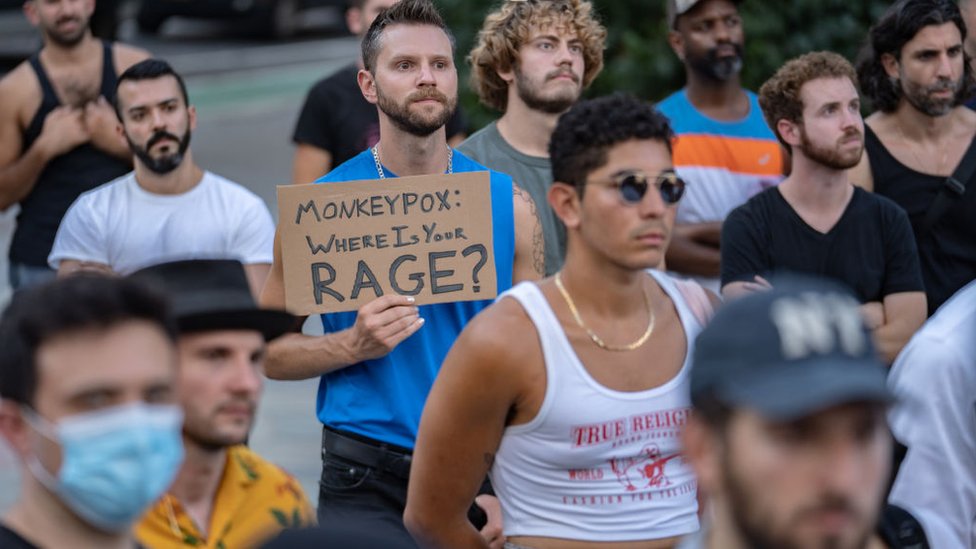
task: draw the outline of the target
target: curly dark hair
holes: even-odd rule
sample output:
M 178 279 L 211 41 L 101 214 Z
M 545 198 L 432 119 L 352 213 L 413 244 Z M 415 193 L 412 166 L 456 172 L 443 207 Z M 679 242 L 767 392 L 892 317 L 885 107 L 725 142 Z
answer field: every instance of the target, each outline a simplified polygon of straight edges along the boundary
M 608 96 L 578 102 L 560 117 L 550 140 L 549 149 L 553 180 L 573 185 L 581 196 L 589 174 L 606 164 L 609 149 L 619 143 L 634 139 L 649 139 L 662 141 L 671 152 L 674 135 L 667 118 L 655 109 L 653 105 L 627 94 L 616 93 Z
M 364 37 L 361 46 L 361 51 L 364 67 L 368 71 L 375 74 L 375 63 L 382 45 L 382 35 L 387 27 L 398 24 L 417 25 L 427 25 L 439 28 L 447 35 L 451 44 L 453 56 L 455 47 L 455 38 L 431 0 L 400 0 L 387 9 L 380 12 L 371 24 Z
M 587 0 L 531 0 L 523 1 L 503 0 L 502 4 L 494 11 L 488 14 L 478 35 L 477 42 L 467 58 L 472 67 L 471 78 L 472 88 L 477 92 L 482 103 L 503 113 L 507 108 L 508 84 L 498 75 L 498 71 L 510 71 L 518 62 L 518 50 L 528 40 L 533 24 L 543 28 L 562 27 L 574 30 L 583 44 L 584 71 L 582 81 L 584 88 L 589 86 L 602 69 L 607 31 L 597 18 L 593 5 Z
M 862 93 L 870 99 L 875 109 L 885 112 L 894 112 L 903 94 L 900 84 L 889 77 L 881 62 L 882 55 L 889 54 L 900 60 L 902 47 L 913 38 L 923 27 L 951 23 L 956 25 L 964 42 L 967 35 L 967 30 L 958 6 L 952 0 L 900 0 L 887 9 L 878 22 L 870 29 L 868 37 L 857 58 L 857 76 Z M 964 53 L 964 70 L 962 90 L 957 94 L 956 104 L 962 104 L 976 89 L 976 80 L 968 55 Z

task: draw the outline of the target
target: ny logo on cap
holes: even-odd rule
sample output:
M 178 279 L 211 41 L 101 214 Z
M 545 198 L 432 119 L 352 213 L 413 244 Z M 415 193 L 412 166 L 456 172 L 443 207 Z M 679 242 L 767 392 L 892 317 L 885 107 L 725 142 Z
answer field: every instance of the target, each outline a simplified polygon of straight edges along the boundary
M 825 354 L 837 351 L 853 356 L 862 355 L 868 343 L 863 328 L 863 321 L 856 300 L 842 294 L 805 292 L 795 296 L 781 298 L 773 302 L 770 309 L 770 316 L 779 333 L 783 357 L 790 360 L 802 359 L 814 353 Z

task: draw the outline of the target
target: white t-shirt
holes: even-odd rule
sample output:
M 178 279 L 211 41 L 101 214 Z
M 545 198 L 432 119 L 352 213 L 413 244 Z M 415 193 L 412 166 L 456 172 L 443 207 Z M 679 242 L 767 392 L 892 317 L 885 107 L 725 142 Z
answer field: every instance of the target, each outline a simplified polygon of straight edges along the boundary
M 889 496 L 889 501 L 906 509 L 923 525 L 930 548 L 976 547 L 976 282 L 971 282 L 938 309 L 936 313 L 915 335 L 899 355 L 889 374 L 889 386 L 899 399 L 889 413 L 888 418 L 894 437 L 908 448 Z
M 274 223 L 267 207 L 259 197 L 242 186 L 206 171 L 198 185 L 180 195 L 163 195 L 150 193 L 138 185 L 133 172 L 80 195 L 68 210 L 59 227 L 48 263 L 56 270 L 64 259 L 106 264 L 115 272 L 124 275 L 153 264 L 184 259 L 235 259 L 244 264 L 271 264 L 273 257 Z

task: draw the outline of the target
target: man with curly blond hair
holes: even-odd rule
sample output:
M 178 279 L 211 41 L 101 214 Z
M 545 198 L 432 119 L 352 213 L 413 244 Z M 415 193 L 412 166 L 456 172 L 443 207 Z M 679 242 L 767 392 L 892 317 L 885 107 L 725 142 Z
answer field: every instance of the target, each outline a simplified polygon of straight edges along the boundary
M 792 172 L 782 183 L 759 194 L 730 213 L 721 230 L 722 294 L 729 299 L 769 288 L 769 276 L 788 271 L 806 273 L 835 279 L 847 284 L 858 298 L 881 355 L 890 363 L 925 319 L 925 301 L 918 256 L 907 216 L 894 202 L 854 186 L 848 179 L 848 170 L 859 163 L 864 150 L 864 127 L 854 69 L 846 59 L 832 52 L 813 52 L 789 61 L 761 87 L 759 101 L 767 121 L 783 145 L 791 148 Z
M 553 182 L 547 144 L 559 116 L 573 105 L 602 69 L 606 30 L 597 20 L 593 5 L 587 0 L 507 0 L 487 16 L 468 60 L 472 67 L 472 84 L 483 104 L 502 112 L 501 118 L 475 133 L 459 147 L 461 151 L 485 166 L 511 175 L 516 183 L 529 193 L 535 202 L 545 241 L 544 264 L 546 274 L 551 275 L 562 266 L 566 238 L 565 229 L 548 206 L 547 192 Z

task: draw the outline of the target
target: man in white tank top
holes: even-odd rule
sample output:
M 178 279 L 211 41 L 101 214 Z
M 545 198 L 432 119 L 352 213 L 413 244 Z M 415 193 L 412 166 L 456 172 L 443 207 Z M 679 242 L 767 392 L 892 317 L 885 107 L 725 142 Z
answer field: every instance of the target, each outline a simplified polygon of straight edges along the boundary
M 451 548 L 489 547 L 464 516 L 487 472 L 501 503 L 507 546 L 542 549 L 603 547 L 672 548 L 679 537 L 698 530 L 697 483 L 680 451 L 678 435 L 690 412 L 688 380 L 691 342 L 702 326 L 675 280 L 648 270 L 664 257 L 684 184 L 674 173 L 671 154 L 672 133 L 666 119 L 650 105 L 620 94 L 579 103 L 560 118 L 549 145 L 554 181 L 548 202 L 568 230 L 565 267 L 552 278 L 513 288 L 471 322 L 450 351 L 427 402 L 421 422 L 411 475 L 405 524 L 422 546 Z M 713 303 L 699 286 L 687 286 L 706 310 Z
M 697 474 L 709 517 L 701 533 L 685 541 L 679 549 L 825 548 L 860 549 L 871 547 L 929 547 L 923 544 L 905 543 L 912 519 L 906 512 L 885 511 L 896 523 L 894 529 L 878 522 L 892 457 L 892 442 L 885 419 L 886 404 L 892 399 L 886 385 L 886 374 L 852 293 L 835 283 L 806 278 L 775 281 L 772 290 L 751 295 L 725 306 L 696 340 L 690 383 L 694 412 L 684 428 L 683 441 L 686 454 Z M 871 535 L 877 525 L 880 536 Z

